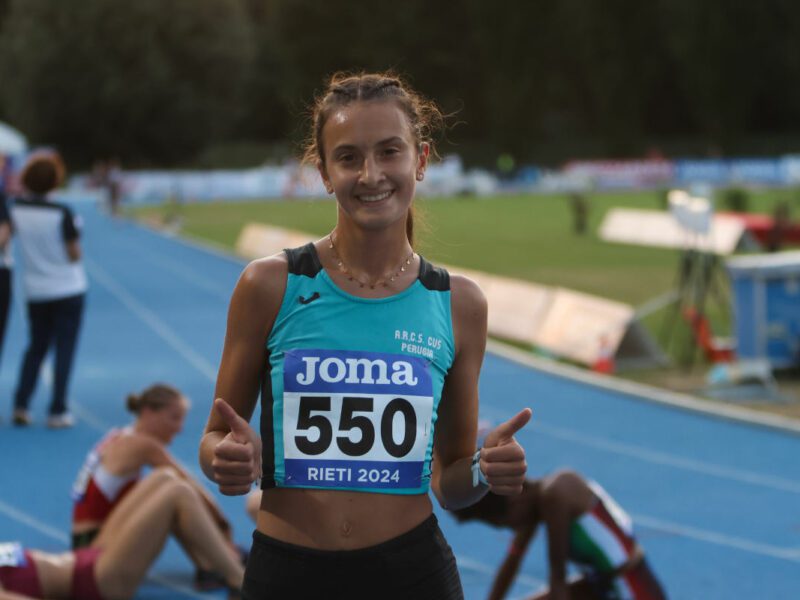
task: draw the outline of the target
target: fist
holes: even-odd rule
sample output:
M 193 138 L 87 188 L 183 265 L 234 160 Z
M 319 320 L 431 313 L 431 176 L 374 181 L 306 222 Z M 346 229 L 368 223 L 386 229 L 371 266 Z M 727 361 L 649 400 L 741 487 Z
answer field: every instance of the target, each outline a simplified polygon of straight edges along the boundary
M 214 448 L 214 457 L 211 464 L 214 480 L 218 485 L 220 492 L 225 495 L 243 495 L 248 493 L 251 489 L 253 482 L 261 476 L 261 442 L 259 437 L 247 422 L 223 399 L 217 398 L 214 407 L 231 430 Z
M 480 455 L 480 467 L 493 493 L 501 495 L 514 495 L 521 492 L 527 469 L 524 448 L 514 439 L 514 434 L 527 424 L 533 412 L 527 408 L 492 430 L 486 437 Z

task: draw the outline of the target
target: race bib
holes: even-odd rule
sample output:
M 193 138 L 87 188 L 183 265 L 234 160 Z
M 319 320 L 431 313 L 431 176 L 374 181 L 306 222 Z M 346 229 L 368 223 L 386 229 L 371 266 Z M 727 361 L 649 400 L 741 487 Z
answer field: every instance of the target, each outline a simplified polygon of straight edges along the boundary
M 22 567 L 26 565 L 24 551 L 21 545 L 17 542 L 12 542 L 8 543 L 0 543 L 0 567 Z
M 420 486 L 426 451 L 430 441 L 433 391 L 428 363 L 422 358 L 396 354 L 303 349 L 285 352 L 283 427 L 285 486 L 306 486 L 340 488 L 416 488 Z

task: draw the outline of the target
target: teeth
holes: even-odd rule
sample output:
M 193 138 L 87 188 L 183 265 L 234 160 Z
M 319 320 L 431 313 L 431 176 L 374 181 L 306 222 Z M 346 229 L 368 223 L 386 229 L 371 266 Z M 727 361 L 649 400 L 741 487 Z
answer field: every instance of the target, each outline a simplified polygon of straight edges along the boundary
M 360 195 L 359 198 L 361 201 L 368 202 L 374 202 L 382 200 L 389 197 L 392 193 L 391 191 L 387 191 L 382 193 L 374 195 Z

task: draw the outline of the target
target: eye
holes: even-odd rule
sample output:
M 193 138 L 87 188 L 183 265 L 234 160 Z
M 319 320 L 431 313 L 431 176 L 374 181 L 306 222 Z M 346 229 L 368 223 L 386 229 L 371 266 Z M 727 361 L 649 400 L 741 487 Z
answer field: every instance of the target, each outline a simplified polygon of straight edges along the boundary
M 400 149 L 396 147 L 389 147 L 383 150 L 385 151 L 383 152 L 385 156 L 392 156 L 396 155 L 400 153 Z
M 337 156 L 337 162 L 347 163 L 351 162 L 355 160 L 355 155 L 352 153 L 344 153 Z

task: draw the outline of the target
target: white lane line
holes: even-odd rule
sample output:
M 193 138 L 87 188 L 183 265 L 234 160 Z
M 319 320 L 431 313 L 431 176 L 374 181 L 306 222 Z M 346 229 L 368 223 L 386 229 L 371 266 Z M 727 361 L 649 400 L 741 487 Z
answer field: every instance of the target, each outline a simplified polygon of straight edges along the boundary
M 736 469 L 702 461 L 680 457 L 672 454 L 650 450 L 644 447 L 616 442 L 602 438 L 595 438 L 584 433 L 551 426 L 540 422 L 535 422 L 528 425 L 529 430 L 540 432 L 555 438 L 641 460 L 650 463 L 664 465 L 713 476 L 724 479 L 796 494 L 800 494 L 800 482 L 744 470 Z
M 234 251 L 220 243 L 214 242 L 210 240 L 182 232 L 178 235 L 173 234 L 153 228 L 136 221 L 132 220 L 129 222 L 131 226 L 156 237 L 168 240 L 188 248 L 208 254 L 243 267 L 249 262 L 249 260 L 237 255 Z
M 90 426 L 90 428 L 103 434 L 107 433 L 112 427 L 93 415 L 92 412 L 87 409 L 77 402 L 73 401 L 70 404 L 71 409 L 80 420 Z
M 800 434 L 800 420 L 762 412 L 742 407 L 725 405 L 709 400 L 703 400 L 693 396 L 619 378 L 602 375 L 574 366 L 534 356 L 529 353 L 494 340 L 488 340 L 487 351 L 517 363 L 545 373 L 599 388 L 608 390 L 641 400 L 664 405 L 720 419 L 758 426 L 796 435 Z
M 32 516 L 27 514 L 0 500 L 0 511 L 14 521 L 27 526 L 65 545 L 69 545 L 71 541 L 68 535 L 59 529 L 51 527 Z
M 455 556 L 458 567 L 493 577 L 495 574 L 495 570 L 483 562 L 473 559 L 460 554 Z M 520 573 L 515 579 L 516 582 L 533 587 L 541 587 L 545 582 L 534 577 Z
M 192 285 L 205 291 L 226 302 L 230 301 L 231 288 L 222 289 L 222 285 L 192 270 L 186 265 L 169 259 L 162 254 L 157 254 L 143 249 L 140 244 L 136 249 L 137 256 L 146 258 L 154 264 L 156 268 L 162 268 L 175 275 Z
M 729 548 L 734 548 L 752 553 L 790 561 L 800 563 L 800 548 L 784 548 L 752 541 L 746 539 L 670 522 L 642 515 L 632 515 L 635 526 L 640 526 L 662 532 Z
M 56 528 L 50 526 L 32 516 L 17 509 L 5 503 L 0 500 L 0 513 L 4 514 L 20 524 L 26 525 L 50 538 L 55 540 L 65 546 L 69 546 L 71 541 L 68 535 L 64 532 Z M 147 575 L 146 580 L 160 585 L 174 591 L 179 592 L 189 597 L 196 598 L 203 600 L 214 598 L 215 596 L 204 594 L 200 594 L 188 587 L 184 585 L 174 582 L 163 576 L 157 575 Z
M 86 259 L 86 265 L 93 279 L 102 285 L 136 316 L 149 327 L 170 346 L 180 354 L 183 358 L 203 375 L 213 383 L 216 379 L 217 369 L 201 355 L 196 352 L 187 344 L 161 319 L 137 300 L 120 284 L 95 262 L 90 259 Z
M 531 435 L 541 433 L 557 439 L 588 447 L 605 451 L 650 463 L 668 466 L 688 471 L 714 476 L 719 478 L 800 495 L 800 482 L 793 480 L 776 477 L 745 470 L 736 469 L 653 450 L 643 447 L 590 436 L 582 432 L 548 425 L 534 419 L 516 435 Z M 499 423 L 510 417 L 505 412 L 487 407 L 481 410 L 483 415 Z

